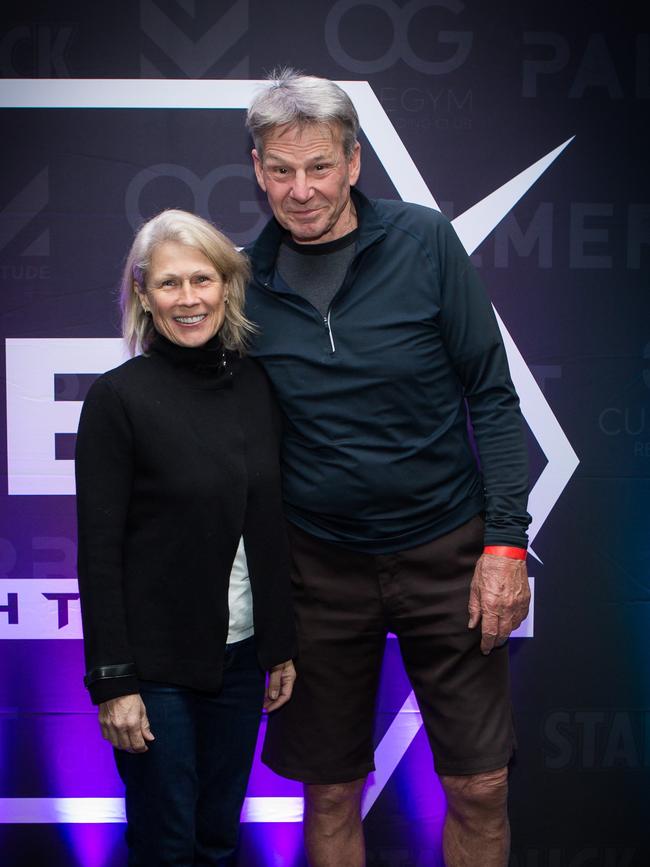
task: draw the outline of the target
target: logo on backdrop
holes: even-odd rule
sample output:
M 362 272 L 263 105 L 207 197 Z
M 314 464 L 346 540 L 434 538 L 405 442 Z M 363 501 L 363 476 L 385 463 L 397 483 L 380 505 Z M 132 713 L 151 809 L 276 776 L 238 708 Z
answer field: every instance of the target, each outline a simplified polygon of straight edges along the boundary
M 39 263 L 7 262 L 6 257 L 14 254 L 17 258 L 30 257 L 45 257 L 50 255 L 50 232 L 48 227 L 43 228 L 39 219 L 49 202 L 49 168 L 46 166 L 37 172 L 2 208 L 0 212 L 0 250 L 5 258 L 5 263 L 0 266 L 0 278 L 16 280 L 27 279 L 37 279 L 49 276 L 48 268 Z
M 69 77 L 71 73 L 66 60 L 66 55 L 76 27 L 69 25 L 54 25 L 40 22 L 35 24 L 17 26 L 4 33 L 0 41 L 0 73 L 3 78 L 34 77 Z
M 624 65 L 617 61 L 610 47 L 611 40 L 603 33 L 588 33 L 584 49 L 582 39 L 579 50 L 569 42 L 565 34 L 549 31 L 528 31 L 523 33 L 523 43 L 526 48 L 522 66 L 522 97 L 535 98 L 548 92 L 551 88 L 555 98 L 564 91 L 568 99 L 580 99 L 588 92 L 594 89 L 614 100 L 627 98 L 650 99 L 650 33 L 635 33 L 634 42 L 629 45 Z
M 571 769 L 590 770 L 594 771 L 611 768 L 646 768 L 650 766 L 650 711 L 610 708 L 606 709 L 594 708 L 575 710 L 558 709 L 550 711 L 542 723 L 544 767 L 557 771 Z
M 366 75 L 387 70 L 401 60 L 414 70 L 427 75 L 447 74 L 460 67 L 468 58 L 473 43 L 473 33 L 467 31 L 447 30 L 446 26 L 454 21 L 447 13 L 457 16 L 464 8 L 464 4 L 458 0 L 410 0 L 402 8 L 393 0 L 338 0 L 329 12 L 325 24 L 325 41 L 331 57 L 344 68 L 359 74 Z M 413 45 L 409 32 L 414 30 L 418 14 L 431 9 L 436 10 L 436 20 L 439 14 L 442 29 L 437 31 L 436 46 L 446 59 L 432 60 L 419 53 Z M 389 46 L 383 55 L 370 59 L 365 59 L 350 52 L 349 44 L 354 40 L 354 34 L 365 33 L 376 26 L 375 18 L 388 20 L 392 33 Z M 364 8 L 367 19 L 361 27 L 350 13 L 359 8 Z M 364 38 L 361 43 L 365 48 L 368 41 Z M 368 7 L 378 11 L 367 12 Z M 427 33 L 432 32 L 428 26 Z
M 210 199 L 219 185 L 225 181 L 246 181 L 246 189 L 250 188 L 250 183 L 255 183 L 253 168 L 250 164 L 233 164 L 216 167 L 201 178 L 185 166 L 174 164 L 156 164 L 140 171 L 133 177 L 126 191 L 125 204 L 127 218 L 135 232 L 145 219 L 140 204 L 142 194 L 147 187 L 167 178 L 172 178 L 181 182 L 188 189 L 192 200 L 189 210 L 207 219 L 213 219 L 210 210 Z M 251 226 L 243 231 L 234 231 L 227 229 L 228 234 L 235 244 L 243 246 L 253 241 L 261 231 L 268 218 L 256 199 L 239 202 L 239 213 L 246 216 L 251 215 Z M 216 224 L 221 224 L 222 220 L 215 220 Z
M 610 455 L 614 448 L 619 460 L 624 456 L 645 460 L 650 458 L 650 415 L 647 391 L 650 387 L 650 342 L 646 342 L 639 353 L 617 400 L 603 407 L 599 413 L 597 423 L 599 432 L 604 438 L 604 446 Z
M 513 849 L 510 863 L 512 867 L 565 867 L 632 867 L 642 862 L 637 859 L 641 852 L 635 848 L 628 846 L 622 846 L 582 845 L 570 847 L 563 845 L 554 845 L 542 847 L 535 844 L 531 846 L 519 846 Z
M 164 3 L 165 9 L 155 0 L 140 0 L 140 20 L 145 44 L 140 60 L 141 76 L 145 78 L 162 76 L 177 78 L 179 71 L 189 79 L 199 79 L 207 76 L 217 68 L 220 75 L 243 79 L 249 75 L 249 55 L 243 51 L 248 46 L 244 38 L 249 30 L 249 0 L 236 0 L 221 17 L 204 21 L 204 15 L 198 16 L 195 0 L 175 0 L 175 4 Z M 209 10 L 213 14 L 222 4 L 202 4 L 199 11 Z M 195 40 L 191 33 L 198 34 Z M 174 4 L 176 9 L 170 9 Z

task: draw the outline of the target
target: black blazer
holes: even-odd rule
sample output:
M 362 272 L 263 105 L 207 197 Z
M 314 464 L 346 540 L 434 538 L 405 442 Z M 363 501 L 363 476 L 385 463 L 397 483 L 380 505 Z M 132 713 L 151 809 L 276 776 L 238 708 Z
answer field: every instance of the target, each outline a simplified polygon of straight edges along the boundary
M 265 669 L 295 656 L 295 638 L 289 586 L 289 560 L 281 502 L 278 433 L 274 425 L 272 396 L 264 373 L 255 361 L 222 351 L 219 345 L 198 349 L 182 348 L 158 336 L 149 356 L 139 356 L 98 378 L 88 393 L 80 418 L 76 458 L 78 537 L 78 566 L 87 671 L 85 680 L 94 703 L 138 691 L 138 679 L 160 681 L 202 690 L 219 690 L 228 621 L 228 579 L 239 539 L 243 534 L 252 590 L 256 649 L 261 667 Z

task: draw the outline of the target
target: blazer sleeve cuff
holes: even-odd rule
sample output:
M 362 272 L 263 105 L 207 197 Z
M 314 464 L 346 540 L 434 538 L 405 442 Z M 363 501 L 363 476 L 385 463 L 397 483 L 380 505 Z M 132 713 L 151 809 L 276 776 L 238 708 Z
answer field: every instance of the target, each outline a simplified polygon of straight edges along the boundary
M 101 666 L 92 669 L 84 676 L 84 684 L 89 691 L 93 704 L 99 704 L 105 701 L 125 695 L 139 693 L 139 686 L 136 669 L 134 663 L 128 663 L 119 665 Z

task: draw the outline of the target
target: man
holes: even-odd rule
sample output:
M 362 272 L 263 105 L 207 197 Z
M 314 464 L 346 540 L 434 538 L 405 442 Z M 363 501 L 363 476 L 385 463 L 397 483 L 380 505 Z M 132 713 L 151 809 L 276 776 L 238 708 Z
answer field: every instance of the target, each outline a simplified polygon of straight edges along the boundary
M 293 584 L 299 640 L 298 674 L 293 700 L 270 718 L 263 758 L 275 772 L 305 783 L 305 847 L 311 867 L 360 867 L 365 861 L 359 802 L 366 777 L 373 768 L 372 741 L 374 706 L 386 633 L 395 632 L 418 702 L 449 807 L 443 836 L 447 867 L 506 865 L 508 856 L 507 767 L 513 748 L 506 639 L 526 615 L 530 596 L 525 565 L 527 462 L 518 403 L 492 308 L 451 226 L 438 212 L 402 202 L 370 201 L 354 188 L 360 172 L 357 113 L 347 95 L 334 83 L 287 70 L 257 96 L 248 112 L 256 177 L 275 215 L 249 250 L 253 268 L 247 314 L 260 328 L 252 351 L 265 366 L 279 397 L 286 423 L 283 451 L 284 495 L 293 555 Z M 482 465 L 480 474 L 467 431 L 467 404 Z

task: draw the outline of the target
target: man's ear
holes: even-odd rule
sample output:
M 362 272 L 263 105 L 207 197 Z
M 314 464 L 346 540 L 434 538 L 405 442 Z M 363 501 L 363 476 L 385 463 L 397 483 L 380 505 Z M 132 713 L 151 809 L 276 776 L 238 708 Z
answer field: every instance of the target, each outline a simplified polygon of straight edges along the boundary
M 360 144 L 356 141 L 352 156 L 349 161 L 348 166 L 348 171 L 349 181 L 351 185 L 355 184 L 359 177 L 361 164 L 360 160 L 361 156 L 361 149 Z
M 263 172 L 262 162 L 260 157 L 256 149 L 252 149 L 252 155 L 255 173 L 257 181 L 261 189 L 266 193 L 266 187 L 264 179 Z

